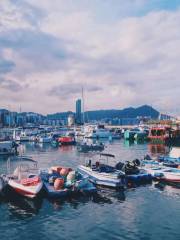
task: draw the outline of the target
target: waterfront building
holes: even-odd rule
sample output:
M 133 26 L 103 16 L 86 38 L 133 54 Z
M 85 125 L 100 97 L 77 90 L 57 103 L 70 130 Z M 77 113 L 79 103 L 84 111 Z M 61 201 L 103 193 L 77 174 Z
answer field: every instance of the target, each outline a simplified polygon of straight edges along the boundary
M 74 119 L 74 115 L 72 114 L 68 116 L 68 126 L 71 127 L 73 126 L 75 122 Z

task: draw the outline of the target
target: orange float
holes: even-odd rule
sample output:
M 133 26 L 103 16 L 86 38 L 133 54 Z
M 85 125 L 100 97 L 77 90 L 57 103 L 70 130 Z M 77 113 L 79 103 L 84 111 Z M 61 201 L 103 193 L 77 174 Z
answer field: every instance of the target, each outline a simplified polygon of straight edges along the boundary
M 64 185 L 64 180 L 61 178 L 57 178 L 54 183 L 54 188 L 55 190 L 59 190 L 63 189 Z
M 68 168 L 62 168 L 60 171 L 60 175 L 63 176 L 67 176 L 70 171 L 70 169 Z

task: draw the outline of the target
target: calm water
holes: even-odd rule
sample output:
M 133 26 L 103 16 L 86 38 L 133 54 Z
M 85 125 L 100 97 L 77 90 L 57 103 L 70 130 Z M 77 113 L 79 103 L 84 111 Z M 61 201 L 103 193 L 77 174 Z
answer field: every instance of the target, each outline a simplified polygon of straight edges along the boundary
M 150 184 L 145 186 L 129 189 L 123 192 L 116 192 L 112 190 L 101 190 L 97 196 L 91 197 L 79 197 L 62 201 L 54 201 L 50 202 L 46 199 L 40 199 L 33 201 L 21 198 L 9 199 L 0 199 L 0 240 L 27 239 L 39 240 L 42 239 L 84 239 L 109 239 L 148 240 L 152 239 L 157 240 L 164 239 L 180 240 L 180 230 L 179 226 L 180 212 L 180 190 L 169 186 L 164 186 L 156 184 Z M 21 150 L 27 155 L 31 156 L 38 161 L 41 168 L 46 168 L 53 165 L 62 165 L 75 167 L 84 161 L 85 155 L 77 153 L 76 147 L 66 147 L 55 149 L 47 145 L 42 145 L 26 144 L 21 146 Z M 116 154 L 117 159 L 128 160 L 141 157 L 146 153 L 151 151 L 154 155 L 157 150 L 162 152 L 168 149 L 143 145 L 130 145 L 121 141 L 108 144 L 106 151 Z M 7 159 L 0 159 L 0 171 L 4 172 L 6 168 Z M 13 162 L 11 167 L 14 168 L 17 163 Z

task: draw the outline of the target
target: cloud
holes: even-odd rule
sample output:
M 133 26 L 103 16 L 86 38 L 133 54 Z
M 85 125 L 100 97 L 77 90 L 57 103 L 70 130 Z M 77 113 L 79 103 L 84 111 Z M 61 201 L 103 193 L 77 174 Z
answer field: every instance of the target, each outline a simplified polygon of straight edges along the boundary
M 166 0 L 112 0 L 77 0 L 75 4 L 72 0 L 52 0 L 2 0 L 0 22 L 0 75 L 3 80 L 3 87 L 1 91 L 1 96 L 9 91 L 17 90 L 21 98 L 17 97 L 15 93 L 9 94 L 9 99 L 1 101 L 4 106 L 11 100 L 15 109 L 23 100 L 26 111 L 38 111 L 44 113 L 56 111 L 74 110 L 73 104 L 76 98 L 81 96 L 81 86 L 85 88 L 86 108 L 90 109 L 103 108 L 119 108 L 131 105 L 135 106 L 143 104 L 150 104 L 163 111 L 173 111 L 173 105 L 179 105 L 180 101 L 177 97 L 180 84 L 178 77 L 180 73 L 179 65 L 180 57 L 180 34 L 179 30 L 180 16 L 179 2 L 170 3 Z M 59 103 L 63 100 L 63 105 Z
M 0 62 L 0 75 L 6 73 L 11 72 L 15 67 L 15 63 L 11 61 L 5 60 L 4 61 L 1 57 Z
M 16 93 L 23 89 L 23 88 L 19 83 L 12 80 L 0 78 L 0 87 L 6 89 L 6 90 L 14 92 L 15 91 Z
M 61 85 L 57 86 L 55 86 L 47 93 L 51 96 L 57 96 L 63 99 L 69 99 L 67 98 L 72 97 L 72 95 L 81 96 L 82 90 L 83 85 L 82 87 L 78 82 L 77 84 L 73 83 L 69 83 Z M 86 91 L 91 93 L 101 91 L 102 89 L 101 87 L 90 85 L 86 85 Z

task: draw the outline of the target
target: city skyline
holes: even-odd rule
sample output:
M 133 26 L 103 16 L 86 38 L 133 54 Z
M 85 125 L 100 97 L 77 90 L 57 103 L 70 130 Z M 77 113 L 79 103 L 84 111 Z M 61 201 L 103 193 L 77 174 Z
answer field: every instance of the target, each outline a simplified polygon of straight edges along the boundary
M 39 1 L 31 0 L 2 0 L 0 4 L 0 85 L 1 108 L 5 108 L 14 111 L 18 111 L 21 105 L 22 111 L 44 113 L 63 112 L 69 110 L 74 111 L 74 103 L 76 99 L 81 98 L 82 85 L 84 87 L 85 111 L 96 109 L 120 109 L 131 106 L 135 107 L 144 104 L 151 105 L 162 112 L 180 115 L 180 111 L 177 107 L 180 103 L 178 92 L 180 85 L 179 77 L 180 73 L 179 64 L 180 56 L 179 52 L 180 38 L 179 26 L 180 20 L 180 1 L 156 0 L 123 0 L 96 0 L 90 1 L 84 0 L 70 1 L 56 0 L 52 2 L 48 0 Z

